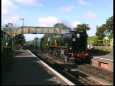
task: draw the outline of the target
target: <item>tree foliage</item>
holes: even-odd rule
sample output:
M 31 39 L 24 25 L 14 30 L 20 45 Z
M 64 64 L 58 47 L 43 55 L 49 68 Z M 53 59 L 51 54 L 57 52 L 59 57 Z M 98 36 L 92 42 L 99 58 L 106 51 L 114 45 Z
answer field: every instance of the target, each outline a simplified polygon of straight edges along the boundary
M 113 34 L 113 17 L 114 16 L 110 17 L 106 20 L 106 23 L 101 25 L 100 27 L 97 27 L 96 35 L 97 35 L 99 39 L 102 39 L 106 36 L 110 38 L 112 38 Z
M 92 37 L 88 37 L 88 43 L 94 45 L 98 45 L 98 37 L 96 36 L 90 36 Z
M 25 38 L 23 34 L 18 34 L 20 35 L 15 36 L 15 43 L 17 44 L 21 44 L 19 45 L 23 46 L 25 42 Z
M 106 30 L 105 34 L 111 38 L 113 35 L 113 16 L 111 17 L 108 19 L 107 18 L 106 25 Z
M 100 27 L 97 27 L 97 30 L 96 35 L 100 41 L 101 40 L 105 37 L 104 30 L 105 32 L 105 25 L 104 25 Z
M 89 28 L 88 24 L 79 24 L 79 26 L 78 24 L 76 28 L 74 28 L 75 31 L 82 32 L 87 32 L 85 31 L 90 30 L 90 26 Z

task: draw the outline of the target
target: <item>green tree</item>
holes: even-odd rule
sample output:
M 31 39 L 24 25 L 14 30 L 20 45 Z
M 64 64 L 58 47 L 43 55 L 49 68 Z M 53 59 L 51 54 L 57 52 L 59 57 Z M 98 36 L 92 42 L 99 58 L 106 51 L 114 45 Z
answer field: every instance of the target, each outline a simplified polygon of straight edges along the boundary
M 88 43 L 94 45 L 98 45 L 98 37 L 96 36 L 90 36 L 92 37 L 88 37 Z
M 20 34 L 15 36 L 15 41 L 16 45 L 21 44 L 19 45 L 23 46 L 25 42 L 25 38 L 23 34 Z
M 105 34 L 107 36 L 110 38 L 112 38 L 113 34 L 113 17 L 114 16 L 110 17 L 107 19 L 105 27 L 106 27 Z
M 100 43 L 97 43 L 100 44 L 101 43 L 102 45 L 102 42 L 106 36 L 107 37 L 109 38 L 109 43 L 111 38 L 112 40 L 113 36 L 113 17 L 114 16 L 110 17 L 106 20 L 106 23 L 101 25 L 102 26 L 97 27 L 96 36 L 97 36 Z
M 113 17 L 114 16 L 110 17 L 107 19 L 105 24 L 103 24 L 99 27 L 97 27 L 96 36 L 97 34 L 98 38 L 102 40 L 106 35 L 107 37 L 112 38 L 113 36 Z
M 105 25 L 106 24 L 101 25 L 103 26 L 97 27 L 96 37 L 97 36 L 99 40 L 103 40 L 103 39 L 105 36 L 104 32 L 106 28 Z
M 90 26 L 89 28 L 88 24 L 78 24 L 74 29 L 75 31 L 82 32 L 87 32 L 85 31 L 90 30 Z

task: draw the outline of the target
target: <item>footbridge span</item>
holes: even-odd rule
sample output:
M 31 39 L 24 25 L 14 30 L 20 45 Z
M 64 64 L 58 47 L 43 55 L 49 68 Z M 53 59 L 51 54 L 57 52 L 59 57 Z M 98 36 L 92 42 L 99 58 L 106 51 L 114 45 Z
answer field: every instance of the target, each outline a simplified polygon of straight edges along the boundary
M 28 33 L 35 34 L 63 34 L 69 32 L 69 30 L 67 29 L 58 28 L 52 27 L 38 27 L 28 26 L 24 26 L 22 27 L 2 27 L 2 30 L 8 33 L 9 35 L 14 36 L 15 36 L 19 34 L 30 34 Z

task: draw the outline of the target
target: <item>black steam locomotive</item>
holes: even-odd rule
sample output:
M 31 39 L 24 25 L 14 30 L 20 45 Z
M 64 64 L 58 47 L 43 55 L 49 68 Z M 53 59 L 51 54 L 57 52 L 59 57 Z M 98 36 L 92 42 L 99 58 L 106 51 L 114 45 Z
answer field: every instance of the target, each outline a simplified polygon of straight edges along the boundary
M 71 52 L 71 57 L 74 57 L 75 59 L 75 61 L 80 62 L 90 62 L 91 58 L 92 58 L 90 54 L 90 52 L 87 48 L 87 40 L 88 36 L 86 32 L 86 31 L 81 32 L 75 31 L 71 31 L 68 33 L 64 34 L 63 39 L 64 37 L 64 42 L 67 44 L 69 53 Z

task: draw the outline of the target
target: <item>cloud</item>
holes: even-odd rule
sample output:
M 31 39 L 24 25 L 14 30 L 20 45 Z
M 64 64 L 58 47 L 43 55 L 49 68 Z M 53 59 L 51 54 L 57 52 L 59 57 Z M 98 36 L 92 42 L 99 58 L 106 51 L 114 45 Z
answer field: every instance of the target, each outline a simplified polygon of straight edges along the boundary
M 71 12 L 73 10 L 74 6 L 70 5 L 71 6 L 65 6 L 61 7 L 61 10 L 65 12 Z
M 96 25 L 89 25 L 90 29 L 90 30 L 87 31 L 87 32 L 89 36 L 94 36 L 96 32 Z
M 48 16 L 46 17 L 42 17 L 38 19 L 38 22 L 39 26 L 49 27 L 53 27 L 54 25 L 54 24 L 63 22 L 56 17 L 52 16 Z
M 2 0 L 2 16 L 6 16 L 13 12 L 15 10 L 16 6 L 12 1 L 13 0 Z
M 91 11 L 87 11 L 83 16 L 83 18 L 88 19 L 96 19 L 97 17 L 95 13 Z
M 82 5 L 86 5 L 88 3 L 84 0 L 78 0 L 79 4 Z
M 81 24 L 81 22 L 79 21 L 75 21 L 71 23 L 71 27 L 74 28 L 79 24 Z
M 71 23 L 71 22 L 61 19 L 58 18 L 53 16 L 49 16 L 45 17 L 40 17 L 38 20 L 38 24 L 39 26 L 48 27 L 52 27 L 57 23 L 62 23 L 71 28 L 73 28 L 77 26 L 78 24 L 82 24 L 81 23 L 80 21 L 75 21 Z
M 2 0 L 2 16 L 4 16 L 8 15 L 12 13 L 16 10 L 17 10 L 18 6 L 23 5 L 28 6 L 32 6 L 39 5 L 37 6 L 42 6 L 44 5 L 40 2 L 43 0 Z
M 42 0 L 2 0 L 2 24 L 5 24 L 11 22 L 11 23 L 15 23 L 17 21 L 19 13 L 18 15 L 17 13 L 15 12 L 19 10 L 16 8 L 20 8 L 18 7 L 22 5 L 28 6 L 31 6 L 36 5 L 40 6 L 40 7 L 44 5 L 40 2 Z M 14 18 L 15 17 L 17 18 Z
M 17 2 L 18 4 L 27 5 L 25 6 L 29 6 L 40 5 L 38 4 L 42 5 L 41 2 L 41 0 L 14 0 L 14 2 Z

